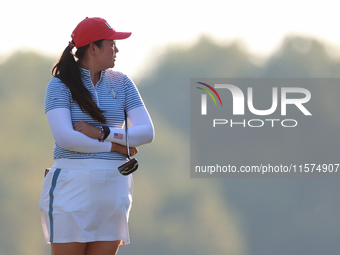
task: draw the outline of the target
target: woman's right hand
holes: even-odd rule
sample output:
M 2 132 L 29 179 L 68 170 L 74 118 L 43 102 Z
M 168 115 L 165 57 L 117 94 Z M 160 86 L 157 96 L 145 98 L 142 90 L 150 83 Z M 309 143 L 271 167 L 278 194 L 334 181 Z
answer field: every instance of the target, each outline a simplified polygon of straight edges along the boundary
M 126 146 L 122 145 L 112 142 L 111 151 L 112 152 L 117 152 L 121 154 L 125 155 L 127 154 L 127 150 Z M 131 157 L 137 154 L 138 152 L 138 147 L 129 147 L 129 149 L 130 157 Z

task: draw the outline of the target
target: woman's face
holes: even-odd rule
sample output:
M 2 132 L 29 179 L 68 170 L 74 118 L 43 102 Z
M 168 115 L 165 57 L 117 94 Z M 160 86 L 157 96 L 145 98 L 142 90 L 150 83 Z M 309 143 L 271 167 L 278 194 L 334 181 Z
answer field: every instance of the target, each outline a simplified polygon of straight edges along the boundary
M 117 48 L 114 40 L 103 40 L 102 47 L 100 48 L 98 48 L 98 54 L 95 55 L 97 55 L 98 63 L 102 69 L 103 70 L 110 68 L 113 68 L 115 64 L 116 53 L 118 53 L 118 48 Z

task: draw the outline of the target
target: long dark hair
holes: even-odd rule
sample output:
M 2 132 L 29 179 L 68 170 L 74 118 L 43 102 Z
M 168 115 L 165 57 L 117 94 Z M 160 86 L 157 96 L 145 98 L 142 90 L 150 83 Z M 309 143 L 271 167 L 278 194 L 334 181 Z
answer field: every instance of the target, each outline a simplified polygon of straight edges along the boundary
M 52 75 L 58 78 L 70 89 L 73 99 L 79 106 L 84 113 L 86 112 L 94 119 L 102 123 L 106 123 L 106 119 L 103 114 L 105 112 L 99 108 L 94 101 L 88 89 L 84 85 L 81 79 L 81 75 L 80 71 L 79 66 L 74 57 L 74 56 L 80 59 L 84 56 L 87 49 L 88 49 L 89 45 L 87 45 L 80 48 L 73 55 L 72 51 L 72 47 L 68 46 L 66 47 L 58 61 L 52 69 Z M 99 48 L 101 48 L 103 40 L 98 41 L 94 42 Z

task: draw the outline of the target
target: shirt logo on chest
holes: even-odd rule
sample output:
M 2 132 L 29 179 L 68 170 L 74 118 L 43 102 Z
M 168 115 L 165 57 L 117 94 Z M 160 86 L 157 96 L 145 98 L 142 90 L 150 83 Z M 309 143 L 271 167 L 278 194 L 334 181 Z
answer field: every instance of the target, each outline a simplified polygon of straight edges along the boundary
M 117 98 L 118 94 L 114 89 L 115 88 L 111 88 L 110 91 L 111 96 L 115 99 Z

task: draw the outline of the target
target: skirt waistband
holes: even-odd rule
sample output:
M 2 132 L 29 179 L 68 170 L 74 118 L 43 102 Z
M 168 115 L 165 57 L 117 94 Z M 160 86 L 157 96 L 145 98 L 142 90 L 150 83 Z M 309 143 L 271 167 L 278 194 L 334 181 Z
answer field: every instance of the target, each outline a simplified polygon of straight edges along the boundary
M 55 159 L 52 168 L 70 169 L 79 170 L 84 169 L 88 170 L 93 169 L 93 170 L 102 169 L 113 169 L 117 170 L 119 166 L 127 162 L 126 160 L 114 160 L 92 159 Z

